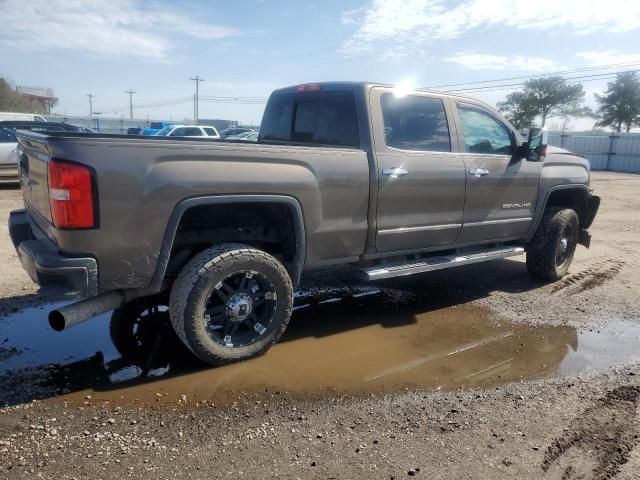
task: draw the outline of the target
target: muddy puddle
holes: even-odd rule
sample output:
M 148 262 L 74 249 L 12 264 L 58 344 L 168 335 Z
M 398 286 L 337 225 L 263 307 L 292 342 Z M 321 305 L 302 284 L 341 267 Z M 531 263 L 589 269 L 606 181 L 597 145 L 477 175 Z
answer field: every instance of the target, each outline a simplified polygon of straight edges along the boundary
M 175 337 L 169 324 L 166 308 L 158 307 L 137 318 L 120 314 L 107 314 L 61 333 L 51 331 L 46 320 L 50 306 L 28 309 L 0 320 L 0 404 L 9 404 L 62 395 L 71 402 L 83 402 L 91 394 L 92 401 L 174 403 L 184 394 L 191 400 L 204 400 L 224 404 L 243 398 L 257 399 L 274 396 L 317 397 L 328 395 L 399 391 L 403 389 L 448 389 L 460 387 L 483 386 L 617 365 L 639 357 L 637 347 L 640 328 L 629 323 L 611 322 L 599 330 L 578 331 L 569 326 L 527 326 L 497 321 L 488 311 L 466 305 L 437 308 L 418 298 L 377 289 L 354 289 L 346 291 L 302 292 L 297 298 L 295 312 L 284 338 L 263 357 L 225 367 L 210 368 L 197 361 Z

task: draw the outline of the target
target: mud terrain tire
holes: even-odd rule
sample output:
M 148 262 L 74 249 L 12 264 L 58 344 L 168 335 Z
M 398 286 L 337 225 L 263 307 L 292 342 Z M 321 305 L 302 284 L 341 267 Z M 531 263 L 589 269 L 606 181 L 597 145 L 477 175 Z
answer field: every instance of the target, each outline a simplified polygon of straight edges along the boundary
M 197 356 L 204 361 L 215 366 L 251 358 L 262 354 L 280 339 L 288 324 L 293 306 L 293 287 L 289 274 L 281 263 L 269 254 L 242 244 L 223 244 L 206 249 L 199 253 L 184 266 L 173 285 L 170 294 L 170 317 L 175 332 L 185 345 Z M 238 305 L 260 288 L 255 278 L 260 278 L 263 283 L 268 285 L 269 296 L 263 293 L 262 305 L 265 297 L 269 299 L 269 323 L 264 325 L 258 323 L 254 325 L 259 336 L 249 343 L 235 345 L 215 337 L 227 326 L 215 325 L 218 330 L 213 330 L 207 315 L 213 298 L 217 301 L 227 296 L 226 303 L 215 308 L 227 312 L 235 312 L 234 322 L 240 326 L 253 320 L 239 316 Z M 235 293 L 224 293 L 221 285 L 227 286 L 228 279 L 239 278 L 242 283 L 245 274 L 253 288 L 239 286 Z M 250 327 L 242 326 L 248 336 L 253 335 Z M 245 313 L 254 309 L 241 304 Z M 231 317 L 224 312 L 224 322 L 228 322 Z
M 560 279 L 567 273 L 574 256 L 579 234 L 579 222 L 577 213 L 573 209 L 561 208 L 549 208 L 545 214 L 533 238 L 527 247 L 527 255 L 526 262 L 529 273 L 535 279 L 546 281 L 556 281 Z

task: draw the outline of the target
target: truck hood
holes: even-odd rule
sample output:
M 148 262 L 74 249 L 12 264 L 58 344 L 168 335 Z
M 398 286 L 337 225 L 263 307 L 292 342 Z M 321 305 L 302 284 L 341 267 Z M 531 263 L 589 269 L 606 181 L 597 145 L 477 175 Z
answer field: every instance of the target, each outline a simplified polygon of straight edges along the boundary
M 547 148 L 547 153 L 550 154 L 555 154 L 559 153 L 564 154 L 572 154 L 576 155 L 576 154 L 565 149 L 559 147 L 548 145 Z

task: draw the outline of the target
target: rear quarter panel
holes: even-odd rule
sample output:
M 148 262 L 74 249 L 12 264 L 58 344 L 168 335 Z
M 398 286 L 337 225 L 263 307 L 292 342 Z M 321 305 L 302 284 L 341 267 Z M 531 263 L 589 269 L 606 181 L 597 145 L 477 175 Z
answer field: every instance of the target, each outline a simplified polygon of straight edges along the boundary
M 148 287 L 155 270 L 168 220 L 175 206 L 184 199 L 209 195 L 272 194 L 291 196 L 298 201 L 303 212 L 307 246 L 306 268 L 314 267 L 358 256 L 362 253 L 366 239 L 369 185 L 369 169 L 365 151 L 349 149 L 230 144 L 207 141 L 164 141 L 109 139 L 56 138 L 48 141 L 52 156 L 86 163 L 97 171 L 100 229 L 77 231 L 55 231 L 55 238 L 63 252 L 90 254 L 98 259 L 100 289 Z

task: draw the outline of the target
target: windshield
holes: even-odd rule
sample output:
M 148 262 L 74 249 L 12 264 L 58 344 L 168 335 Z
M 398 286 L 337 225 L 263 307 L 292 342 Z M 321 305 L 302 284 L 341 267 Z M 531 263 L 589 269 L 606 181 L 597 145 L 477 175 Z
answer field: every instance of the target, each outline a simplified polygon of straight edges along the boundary
M 173 126 L 166 126 L 154 134 L 154 135 L 159 136 L 165 136 L 169 134 L 172 130 L 175 127 Z

